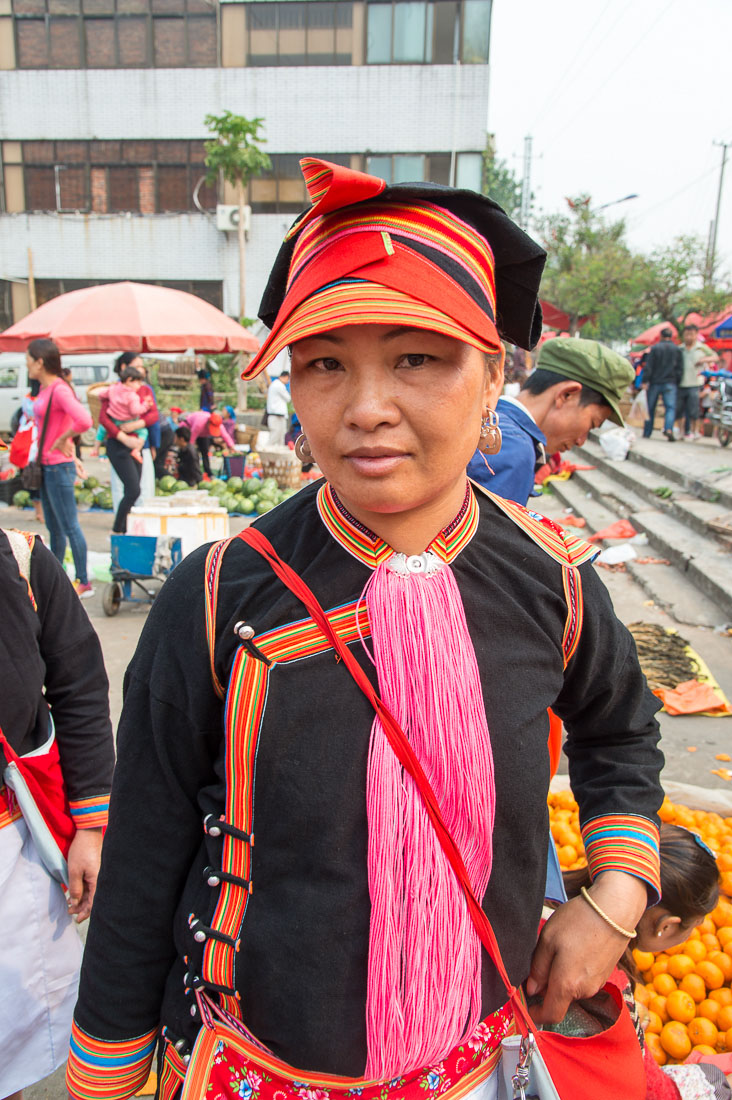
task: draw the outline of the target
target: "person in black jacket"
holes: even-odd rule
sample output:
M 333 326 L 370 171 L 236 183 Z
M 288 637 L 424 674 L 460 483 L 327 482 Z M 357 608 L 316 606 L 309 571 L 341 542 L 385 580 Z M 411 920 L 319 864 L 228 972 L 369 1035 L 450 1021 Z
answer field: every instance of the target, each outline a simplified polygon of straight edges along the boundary
M 0 916 L 3 992 L 0 1014 L 3 1051 L 0 1061 L 0 1097 L 15 1100 L 23 1088 L 52 1073 L 65 1059 L 83 949 L 72 918 L 80 922 L 88 918 L 94 897 L 114 761 L 114 752 L 108 700 L 108 683 L 98 638 L 61 565 L 36 536 L 5 530 L 0 531 L 0 588 L 3 594 L 3 625 L 0 634 L 0 669 L 4 689 L 0 695 L 0 727 L 6 740 L 0 749 Z M 37 767 L 45 760 L 43 788 L 59 791 L 62 776 L 68 805 L 66 834 L 72 833 L 67 862 L 68 899 L 48 867 L 49 845 L 27 802 L 13 796 L 3 781 L 7 763 L 32 753 Z M 59 751 L 61 777 L 50 763 L 54 746 Z
M 674 441 L 673 429 L 675 416 L 677 387 L 680 383 L 683 372 L 683 359 L 681 351 L 673 342 L 673 331 L 667 327 L 661 330 L 659 343 L 655 344 L 648 353 L 643 370 L 643 386 L 647 390 L 648 418 L 645 422 L 643 432 L 644 438 L 651 438 L 656 405 L 660 395 L 663 399 L 664 409 L 664 434 L 668 441 Z

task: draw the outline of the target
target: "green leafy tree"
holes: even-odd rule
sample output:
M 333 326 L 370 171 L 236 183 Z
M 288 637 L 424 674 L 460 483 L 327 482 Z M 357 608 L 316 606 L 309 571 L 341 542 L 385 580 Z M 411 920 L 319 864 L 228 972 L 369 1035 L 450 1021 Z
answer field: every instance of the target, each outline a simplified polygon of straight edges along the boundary
M 732 287 L 728 278 L 719 270 L 710 277 L 707 265 L 706 247 L 701 238 L 682 234 L 665 247 L 656 249 L 641 260 L 639 286 L 639 306 L 646 314 L 649 322 L 661 320 L 682 327 L 690 313 L 695 312 L 704 315 L 712 315 L 724 309 L 732 299 Z
M 207 183 L 216 183 L 220 175 L 236 189 L 239 210 L 238 233 L 240 283 L 239 294 L 239 316 L 243 321 L 246 315 L 245 294 L 246 285 L 245 272 L 245 199 L 246 188 L 250 180 L 271 169 L 270 157 L 259 147 L 266 141 L 259 132 L 263 122 L 262 118 L 249 119 L 226 110 L 222 115 L 207 114 L 203 122 L 214 137 L 205 143 L 207 174 Z
M 641 259 L 632 253 L 626 241 L 626 228 L 623 220 L 609 223 L 597 212 L 591 210 L 591 196 L 583 194 L 567 200 L 568 212 L 546 216 L 539 220 L 538 232 L 548 255 L 540 295 L 570 316 L 569 329 L 571 335 L 576 334 L 584 319 L 583 335 L 605 340 L 627 339 L 638 323 L 638 286 L 641 269 Z
M 483 154 L 483 193 L 499 204 L 510 217 L 517 219 L 520 212 L 522 196 L 522 184 L 506 161 L 498 158 L 496 154 L 494 135 L 488 134 L 486 149 Z

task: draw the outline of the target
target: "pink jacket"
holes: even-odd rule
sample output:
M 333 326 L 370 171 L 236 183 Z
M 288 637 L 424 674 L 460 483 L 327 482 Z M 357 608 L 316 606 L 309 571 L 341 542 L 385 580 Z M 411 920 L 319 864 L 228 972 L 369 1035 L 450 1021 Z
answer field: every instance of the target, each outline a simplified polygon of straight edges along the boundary
M 43 428 L 44 419 L 52 392 L 53 400 L 46 430 L 43 452 L 39 460 L 45 465 L 54 465 L 68 462 L 72 460 L 60 451 L 51 449 L 58 438 L 69 430 L 75 435 L 83 433 L 92 426 L 92 418 L 89 413 L 74 395 L 70 387 L 64 380 L 60 378 L 49 386 L 42 388 L 34 404 L 34 418 L 37 425 L 39 444 Z
M 191 435 L 190 444 L 194 445 L 199 436 L 205 437 L 210 436 L 209 426 L 210 412 L 202 410 L 188 414 L 180 423 L 190 427 Z M 235 449 L 235 443 L 231 436 L 222 423 L 220 426 L 221 430 L 221 437 L 224 441 L 231 449 Z

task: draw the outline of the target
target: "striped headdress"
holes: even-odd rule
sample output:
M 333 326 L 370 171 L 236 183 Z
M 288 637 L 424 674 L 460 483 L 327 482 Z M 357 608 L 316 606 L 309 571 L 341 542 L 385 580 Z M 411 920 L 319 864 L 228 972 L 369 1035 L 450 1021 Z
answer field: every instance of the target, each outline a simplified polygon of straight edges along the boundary
M 242 374 L 247 379 L 259 374 L 288 345 L 307 336 L 348 324 L 407 324 L 444 333 L 491 353 L 499 350 L 501 336 L 528 348 L 534 345 L 542 328 L 537 292 L 545 255 L 489 198 L 430 184 L 387 186 L 384 180 L 308 157 L 300 162 L 313 205 L 294 223 L 280 251 L 260 308 L 260 317 L 273 331 Z

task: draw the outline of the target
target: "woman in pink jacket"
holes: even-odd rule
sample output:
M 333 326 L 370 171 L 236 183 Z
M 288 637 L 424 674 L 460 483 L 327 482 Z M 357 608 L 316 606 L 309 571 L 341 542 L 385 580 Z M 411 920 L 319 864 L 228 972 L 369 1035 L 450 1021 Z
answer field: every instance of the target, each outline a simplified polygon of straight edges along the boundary
M 33 409 L 40 441 L 47 416 L 48 420 L 40 456 L 43 472 L 41 495 L 43 510 L 50 537 L 50 548 L 59 561 L 63 562 L 67 540 L 71 546 L 76 574 L 75 589 L 82 599 L 93 593 L 87 572 L 87 545 L 78 520 L 74 489 L 76 474 L 73 437 L 86 431 L 92 425 L 92 418 L 63 379 L 59 350 L 52 340 L 42 338 L 31 341 L 26 352 L 29 378 L 38 380 L 41 388 Z

